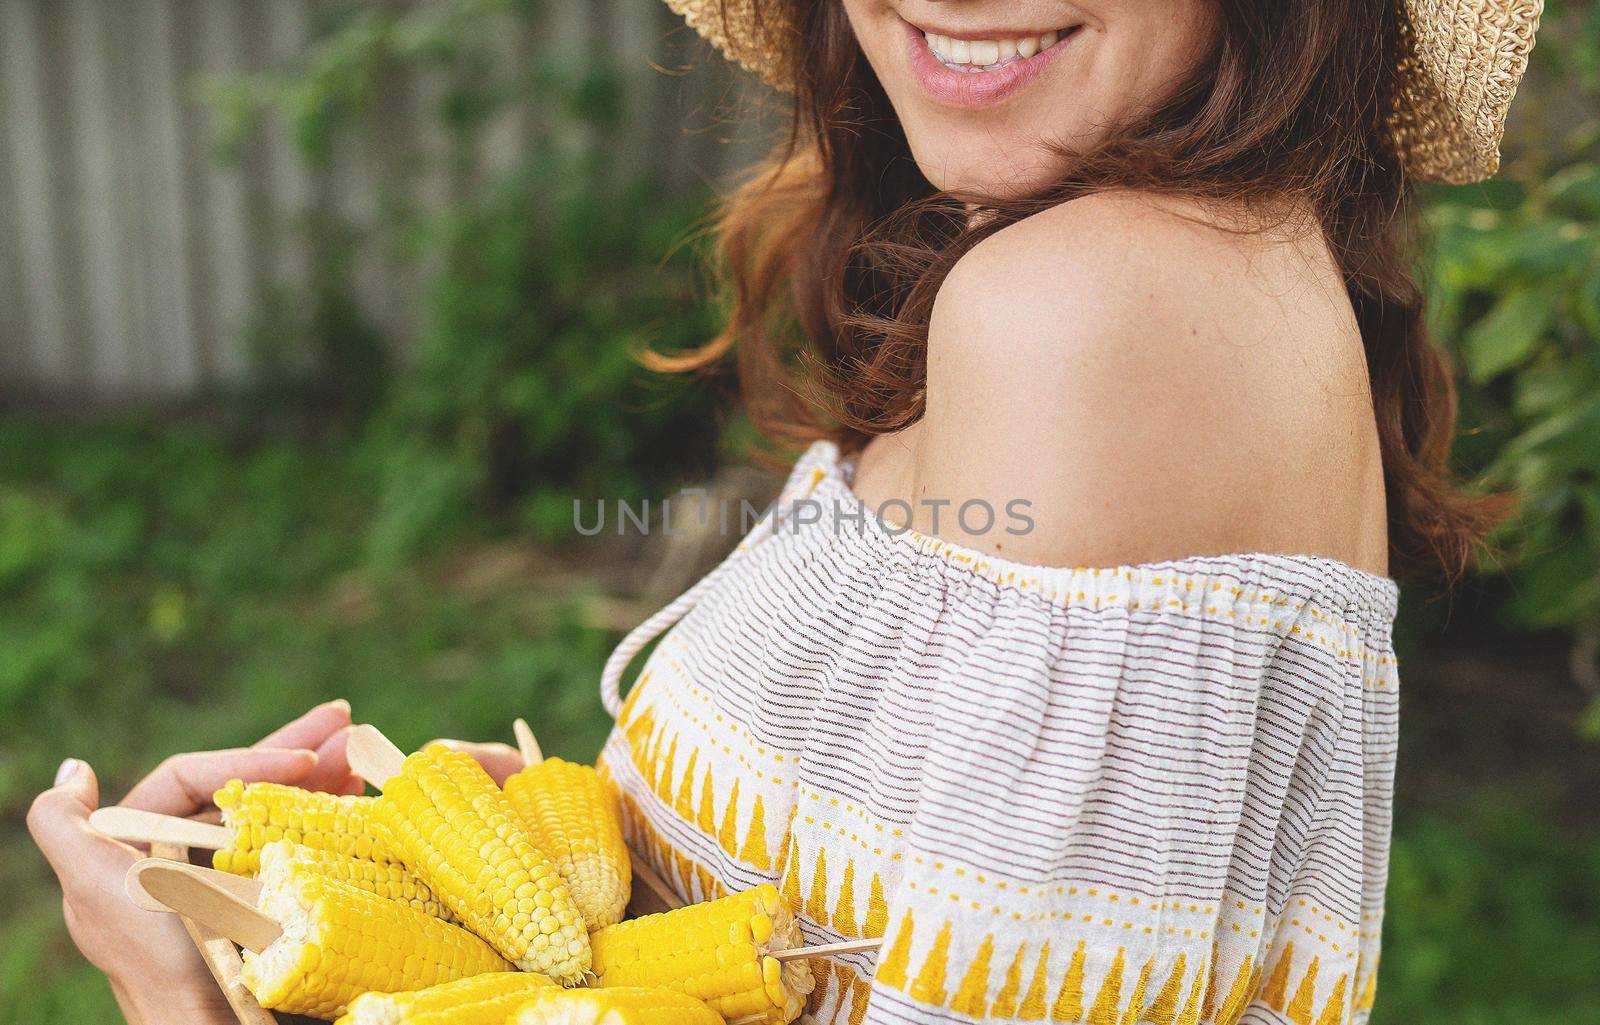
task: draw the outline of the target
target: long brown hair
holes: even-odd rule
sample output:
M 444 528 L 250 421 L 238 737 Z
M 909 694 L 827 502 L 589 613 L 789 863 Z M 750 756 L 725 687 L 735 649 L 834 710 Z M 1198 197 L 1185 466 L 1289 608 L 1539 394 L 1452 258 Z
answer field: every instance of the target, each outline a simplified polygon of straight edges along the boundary
M 1098 189 L 1141 189 L 1270 208 L 1287 199 L 1314 210 L 1346 283 L 1364 342 L 1387 487 L 1391 560 L 1395 574 L 1457 577 L 1503 509 L 1503 501 L 1459 490 L 1448 467 L 1457 404 L 1448 361 L 1426 334 L 1422 294 L 1408 267 L 1408 186 L 1387 146 L 1385 129 L 1404 18 L 1395 0 L 1221 0 L 1217 49 L 1168 100 L 1073 162 L 1064 179 L 1030 197 L 983 203 L 994 215 L 969 219 L 963 201 L 935 191 L 918 171 L 896 118 L 837 0 L 758 0 L 758 7 L 786 1 L 788 19 L 797 29 L 791 131 L 758 174 L 726 201 L 718 231 L 729 312 L 725 330 L 712 343 L 682 358 L 653 360 L 658 367 L 681 370 L 708 367 L 736 348 L 744 400 L 752 420 L 767 436 L 791 444 L 832 436 L 848 450 L 917 421 L 923 413 L 927 331 L 934 298 L 951 267 L 979 241 L 1034 212 Z

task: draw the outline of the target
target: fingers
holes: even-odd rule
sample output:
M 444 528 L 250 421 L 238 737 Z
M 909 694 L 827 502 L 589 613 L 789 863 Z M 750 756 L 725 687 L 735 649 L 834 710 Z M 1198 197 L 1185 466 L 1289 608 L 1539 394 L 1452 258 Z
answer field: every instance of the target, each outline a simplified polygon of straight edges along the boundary
M 37 796 L 27 814 L 27 825 L 35 842 L 66 885 L 69 869 L 80 873 L 101 847 L 101 838 L 88 825 L 88 816 L 98 805 L 98 781 L 93 769 L 82 760 L 68 759 L 58 772 L 55 785 Z
M 260 748 L 301 748 L 309 750 L 317 749 L 351 724 L 351 709 L 347 700 L 337 699 L 314 707 L 296 719 L 270 734 L 253 746 Z
M 35 797 L 27 816 L 28 828 L 41 849 L 58 846 L 63 838 L 75 834 L 79 824 L 87 824 L 88 814 L 98 806 L 98 782 L 95 774 L 88 764 L 77 759 L 69 759 L 62 763 L 53 786 Z
M 351 727 L 345 727 L 327 738 L 317 749 L 317 767 L 300 785 L 310 789 L 339 794 L 361 794 L 365 788 L 365 783 L 350 770 L 347 755 L 347 745 Z
M 263 781 L 299 785 L 316 770 L 318 759 L 316 751 L 273 749 L 259 747 L 177 755 L 166 760 L 135 786 L 121 803 L 126 806 L 169 815 L 188 816 L 211 804 L 213 793 L 231 779 L 238 778 L 247 781 Z
M 440 739 L 429 743 L 443 745 L 453 750 L 470 755 L 481 764 L 497 784 L 503 784 L 506 778 L 521 770 L 525 764 L 521 755 L 514 747 L 501 743 L 477 743 L 446 739 Z

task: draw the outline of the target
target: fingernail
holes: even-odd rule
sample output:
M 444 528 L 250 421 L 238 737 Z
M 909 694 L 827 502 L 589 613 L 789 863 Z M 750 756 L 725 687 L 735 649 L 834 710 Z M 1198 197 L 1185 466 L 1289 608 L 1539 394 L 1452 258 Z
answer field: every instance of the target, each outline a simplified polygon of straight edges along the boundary
M 60 786 L 67 782 L 77 775 L 83 763 L 75 758 L 68 758 L 63 761 L 58 768 L 54 781 L 54 786 Z
M 350 713 L 351 709 L 350 702 L 346 699 L 340 698 L 331 701 L 327 703 L 329 707 L 341 708 L 346 714 Z

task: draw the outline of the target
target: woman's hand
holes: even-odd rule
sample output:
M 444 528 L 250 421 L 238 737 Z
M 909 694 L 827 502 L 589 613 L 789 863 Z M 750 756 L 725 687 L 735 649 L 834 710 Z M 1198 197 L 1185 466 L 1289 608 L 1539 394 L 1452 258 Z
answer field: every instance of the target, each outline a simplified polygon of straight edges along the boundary
M 99 785 L 92 767 L 77 759 L 69 759 L 59 768 L 54 787 L 37 796 L 28 815 L 29 830 L 62 883 L 64 916 L 74 942 L 88 960 L 107 975 L 125 1015 L 132 1025 L 158 1025 L 169 1022 L 197 1025 L 234 1020 L 225 1000 L 176 915 L 143 911 L 131 903 L 124 889 L 124 873 L 142 855 L 132 847 L 101 835 L 88 825 L 88 816 L 99 804 Z M 361 789 L 345 762 L 344 745 L 350 720 L 348 703 L 338 701 L 318 706 L 250 748 L 179 755 L 166 760 L 130 790 L 121 805 L 176 816 L 189 816 L 211 805 L 212 793 L 230 779 L 262 780 L 353 794 Z
M 467 754 L 479 762 L 497 784 L 503 786 L 507 778 L 524 768 L 526 763 L 517 749 L 506 744 L 495 742 L 470 742 L 451 739 L 437 739 L 423 745 L 423 749 L 436 743 L 458 752 Z

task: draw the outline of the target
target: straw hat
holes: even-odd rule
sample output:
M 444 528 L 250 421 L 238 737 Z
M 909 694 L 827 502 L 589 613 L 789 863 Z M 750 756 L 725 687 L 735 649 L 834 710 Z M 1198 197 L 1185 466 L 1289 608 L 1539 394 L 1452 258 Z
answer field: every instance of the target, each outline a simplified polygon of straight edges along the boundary
M 1391 140 L 1409 175 L 1415 179 L 1464 184 L 1490 177 L 1499 167 L 1499 144 L 1507 111 L 1528 60 L 1545 0 L 1395 0 L 1403 6 L 1399 92 L 1390 119 Z M 789 84 L 793 29 L 782 22 L 782 7 L 768 2 L 766 20 L 757 20 L 753 0 L 664 0 L 725 55 L 781 90 Z

